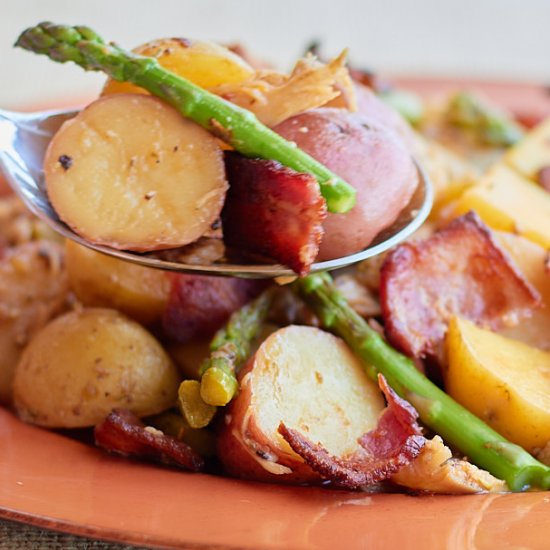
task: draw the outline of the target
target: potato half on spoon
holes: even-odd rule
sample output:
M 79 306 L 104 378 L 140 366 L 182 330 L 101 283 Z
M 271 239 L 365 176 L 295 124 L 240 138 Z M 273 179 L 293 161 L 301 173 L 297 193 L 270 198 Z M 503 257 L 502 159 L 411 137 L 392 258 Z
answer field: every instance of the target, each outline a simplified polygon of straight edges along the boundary
M 118 94 L 99 99 L 87 107 L 73 119 L 65 123 L 51 141 L 44 162 L 45 179 L 48 196 L 59 217 L 77 233 L 90 242 L 122 250 L 147 251 L 178 247 L 197 240 L 219 216 L 227 188 L 222 153 L 217 141 L 213 136 L 160 100 L 149 96 L 128 94 Z

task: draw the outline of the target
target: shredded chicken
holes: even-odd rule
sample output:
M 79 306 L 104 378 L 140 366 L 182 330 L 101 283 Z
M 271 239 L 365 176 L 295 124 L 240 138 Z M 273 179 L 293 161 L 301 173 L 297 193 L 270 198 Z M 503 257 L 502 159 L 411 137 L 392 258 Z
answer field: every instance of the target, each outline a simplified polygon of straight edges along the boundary
M 3 249 L 23 244 L 34 240 L 43 239 L 59 241 L 59 237 L 41 221 L 31 214 L 20 199 L 14 195 L 11 195 L 0 198 L 0 249 Z
M 346 274 L 335 277 L 334 281 L 337 288 L 355 311 L 364 318 L 379 316 L 381 312 L 380 305 L 372 292 L 352 275 Z
M 252 112 L 266 125 L 272 127 L 286 119 L 310 109 L 319 107 L 338 97 L 342 97 L 347 108 L 356 111 L 355 93 L 352 81 L 344 62 L 348 51 L 344 50 L 339 56 L 324 65 L 313 56 L 309 55 L 299 60 L 289 76 L 273 71 L 259 71 L 254 79 L 243 83 L 222 85 L 210 91 Z
M 453 458 L 450 449 L 445 446 L 441 437 L 436 436 L 432 439 L 427 441 L 417 458 L 409 464 L 402 467 L 391 479 L 395 483 L 413 490 L 434 493 L 459 494 L 466 494 L 484 492 L 504 492 L 508 491 L 506 483 L 496 478 L 486 471 L 478 468 L 467 461 Z

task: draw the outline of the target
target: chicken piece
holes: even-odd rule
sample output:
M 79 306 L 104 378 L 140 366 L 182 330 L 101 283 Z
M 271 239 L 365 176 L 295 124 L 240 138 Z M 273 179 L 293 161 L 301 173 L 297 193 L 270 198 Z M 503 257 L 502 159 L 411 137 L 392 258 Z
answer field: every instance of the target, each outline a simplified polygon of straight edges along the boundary
M 485 492 L 504 492 L 508 491 L 506 483 L 496 478 L 489 473 L 464 460 L 453 458 L 450 449 L 443 442 L 440 436 L 436 436 L 432 439 L 427 441 L 416 459 L 403 467 L 390 478 L 394 483 L 416 491 L 450 494 L 465 494 Z
M 345 274 L 337 276 L 334 280 L 335 285 L 339 291 L 354 310 L 360 315 L 365 318 L 379 316 L 381 312 L 380 305 L 378 301 L 370 290 L 364 285 L 359 282 L 356 277 L 352 275 Z
M 345 63 L 347 51 L 343 51 L 339 56 L 326 64 L 321 63 L 312 55 L 299 60 L 289 76 L 279 74 L 272 71 L 260 71 L 254 79 L 244 83 L 222 85 L 210 91 L 254 113 L 261 122 L 270 127 L 274 126 L 286 119 L 303 112 L 323 105 L 337 97 L 342 97 L 345 106 L 352 110 L 356 110 L 354 88 Z
M 68 277 L 63 265 L 63 249 L 56 243 L 44 241 L 24 244 L 8 249 L 0 263 L 0 402 L 11 402 L 13 375 L 22 350 L 36 332 L 42 328 L 52 318 L 63 310 L 68 301 Z

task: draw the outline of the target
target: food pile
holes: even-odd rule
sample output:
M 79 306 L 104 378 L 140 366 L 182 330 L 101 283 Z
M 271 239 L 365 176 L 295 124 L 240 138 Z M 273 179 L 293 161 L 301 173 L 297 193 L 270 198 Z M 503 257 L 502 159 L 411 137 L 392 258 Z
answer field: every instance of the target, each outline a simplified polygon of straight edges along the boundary
M 160 40 L 138 47 L 133 55 L 103 42 L 92 30 L 42 24 L 23 33 L 17 44 L 60 61 L 72 60 L 86 68 L 105 70 L 110 76 L 100 98 L 62 127 L 49 146 L 44 165 L 48 196 L 62 219 L 88 241 L 135 252 L 167 251 L 178 255 L 220 242 L 223 255 L 239 253 L 288 265 L 301 276 L 288 283 L 167 273 L 127 263 L 58 238 L 27 214 L 9 193 L 0 202 L 2 253 L 0 261 L 1 322 L 0 397 L 25 421 L 48 428 L 93 428 L 97 446 L 125 456 L 150 459 L 191 471 L 220 471 L 245 479 L 283 483 L 328 485 L 349 489 L 460 493 L 550 488 L 550 283 L 550 199 L 547 176 L 550 165 L 550 119 L 529 130 L 477 97 L 461 91 L 442 105 L 402 110 L 414 127 L 389 105 L 404 105 L 400 90 L 378 91 L 364 73 L 347 69 L 342 55 L 327 64 L 308 54 L 287 74 L 264 68 L 239 49 L 180 39 Z M 406 243 L 341 273 L 306 275 L 313 261 L 350 254 L 366 247 L 407 205 L 419 181 L 413 157 L 424 167 L 435 187 L 435 206 L 428 223 Z

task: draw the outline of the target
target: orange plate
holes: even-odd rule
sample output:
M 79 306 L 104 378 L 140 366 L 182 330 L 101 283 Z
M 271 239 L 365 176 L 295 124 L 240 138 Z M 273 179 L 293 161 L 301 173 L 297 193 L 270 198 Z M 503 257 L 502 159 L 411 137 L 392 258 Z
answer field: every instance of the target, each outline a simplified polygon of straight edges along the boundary
M 40 526 L 101 539 L 168 548 L 301 548 L 439 549 L 549 548 L 550 535 L 550 493 L 464 496 L 460 497 L 432 496 L 415 497 L 395 494 L 366 494 L 315 488 L 290 487 L 253 483 L 206 475 L 188 474 L 116 458 L 66 437 L 21 423 L 8 411 L 0 409 L 0 516 Z M 523 113 L 536 118 L 550 114 L 550 99 L 540 86 L 480 86 L 490 96 L 516 111 L 518 106 L 525 105 Z M 458 84 L 407 80 L 409 87 L 428 93 Z

